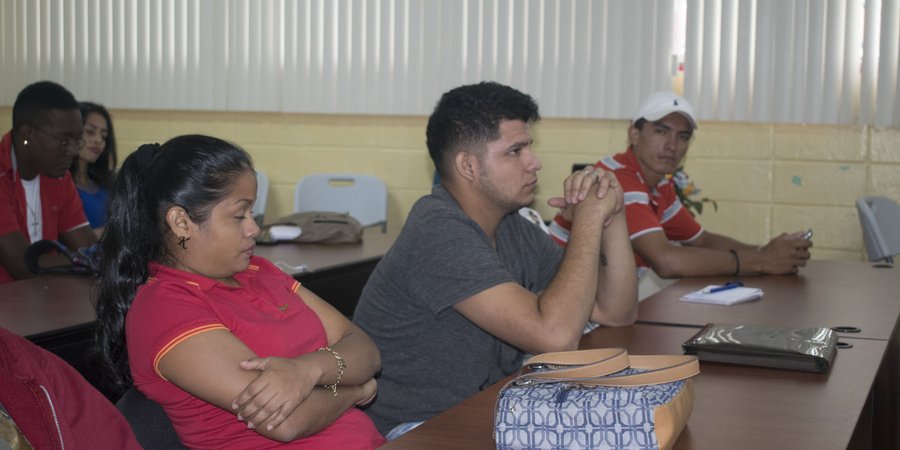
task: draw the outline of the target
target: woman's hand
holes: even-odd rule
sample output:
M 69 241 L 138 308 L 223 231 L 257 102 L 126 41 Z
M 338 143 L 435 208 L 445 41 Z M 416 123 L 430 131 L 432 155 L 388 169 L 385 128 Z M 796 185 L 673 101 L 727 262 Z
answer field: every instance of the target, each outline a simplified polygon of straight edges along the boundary
M 377 393 L 377 384 L 376 379 L 372 378 L 362 385 L 359 386 L 360 390 L 360 400 L 356 401 L 354 405 L 359 406 L 365 405 L 371 402 L 375 397 Z
M 258 371 L 259 375 L 237 397 L 232 404 L 232 408 L 237 414 L 238 420 L 246 421 L 248 428 L 252 429 L 256 427 L 265 425 L 268 430 L 274 430 L 288 417 L 297 406 L 306 400 L 321 378 L 323 370 L 310 358 L 304 358 L 305 355 L 295 359 L 288 359 L 272 357 L 266 358 L 254 358 L 240 362 L 240 367 L 247 371 Z

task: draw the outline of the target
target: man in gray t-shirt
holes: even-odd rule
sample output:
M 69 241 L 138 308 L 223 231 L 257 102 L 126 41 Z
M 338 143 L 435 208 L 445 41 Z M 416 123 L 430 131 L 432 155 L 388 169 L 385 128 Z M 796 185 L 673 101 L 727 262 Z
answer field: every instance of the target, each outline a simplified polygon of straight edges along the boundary
M 385 435 L 399 425 L 428 419 L 519 369 L 523 354 L 575 349 L 587 320 L 614 326 L 631 324 L 636 318 L 636 282 L 634 261 L 622 208 L 622 193 L 613 175 L 588 169 L 569 176 L 564 183 L 564 197 L 553 199 L 550 205 L 572 209 L 574 218 L 568 249 L 559 249 L 541 229 L 515 213 L 519 208 L 533 203 L 540 163 L 532 150 L 531 126 L 540 118 L 532 97 L 494 82 L 459 87 L 444 94 L 430 118 L 426 134 L 429 150 L 442 182 L 414 205 L 396 242 L 375 269 L 364 290 L 353 319 L 374 341 L 383 355 L 378 397 L 366 411 Z

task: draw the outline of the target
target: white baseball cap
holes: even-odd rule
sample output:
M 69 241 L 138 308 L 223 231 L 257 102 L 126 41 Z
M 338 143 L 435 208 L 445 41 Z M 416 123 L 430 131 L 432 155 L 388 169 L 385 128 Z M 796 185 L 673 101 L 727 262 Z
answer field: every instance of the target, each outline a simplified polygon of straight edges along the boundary
M 692 105 L 684 98 L 670 91 L 658 91 L 644 99 L 633 119 L 632 123 L 642 119 L 653 122 L 661 119 L 670 114 L 675 112 L 679 113 L 688 119 L 693 129 L 698 128 L 693 116 L 694 116 Z

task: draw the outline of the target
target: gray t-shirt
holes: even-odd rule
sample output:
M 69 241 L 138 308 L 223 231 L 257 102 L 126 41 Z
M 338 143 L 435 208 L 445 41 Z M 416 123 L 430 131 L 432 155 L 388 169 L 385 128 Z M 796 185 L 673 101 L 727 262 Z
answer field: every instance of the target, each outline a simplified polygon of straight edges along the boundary
M 515 282 L 535 293 L 544 290 L 555 275 L 563 257 L 563 251 L 541 229 L 515 213 L 505 216 L 496 232 L 496 251 L 480 227 L 464 213 L 445 189 L 437 185 L 431 195 L 422 198 L 415 204 L 398 239 L 379 263 L 365 286 L 354 314 L 354 321 L 370 336 L 381 351 L 383 368 L 378 381 L 378 397 L 366 411 L 383 434 L 400 423 L 430 418 L 517 370 L 522 363 L 522 352 L 489 334 L 454 310 L 453 305 L 491 287 L 508 282 Z

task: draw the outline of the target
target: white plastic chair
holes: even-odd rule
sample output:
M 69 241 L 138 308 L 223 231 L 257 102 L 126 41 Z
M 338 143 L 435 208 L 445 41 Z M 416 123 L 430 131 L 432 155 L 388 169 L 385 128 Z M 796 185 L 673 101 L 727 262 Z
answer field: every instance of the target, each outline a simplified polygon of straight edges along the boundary
M 861 224 L 868 257 L 870 261 L 885 260 L 888 264 L 893 264 L 893 256 L 900 254 L 900 205 L 888 198 L 880 196 L 867 196 L 857 199 L 856 204 Z
M 378 178 L 371 175 L 348 173 L 328 173 L 307 175 L 296 184 L 294 203 L 294 212 L 323 211 L 348 213 L 360 222 L 363 228 L 381 224 L 382 232 L 386 232 L 387 208 L 387 189 L 384 183 Z
M 252 210 L 252 215 L 259 225 L 262 226 L 266 209 L 267 199 L 269 187 L 269 179 L 262 171 L 256 171 L 256 176 L 258 184 L 257 191 L 257 198 Z

